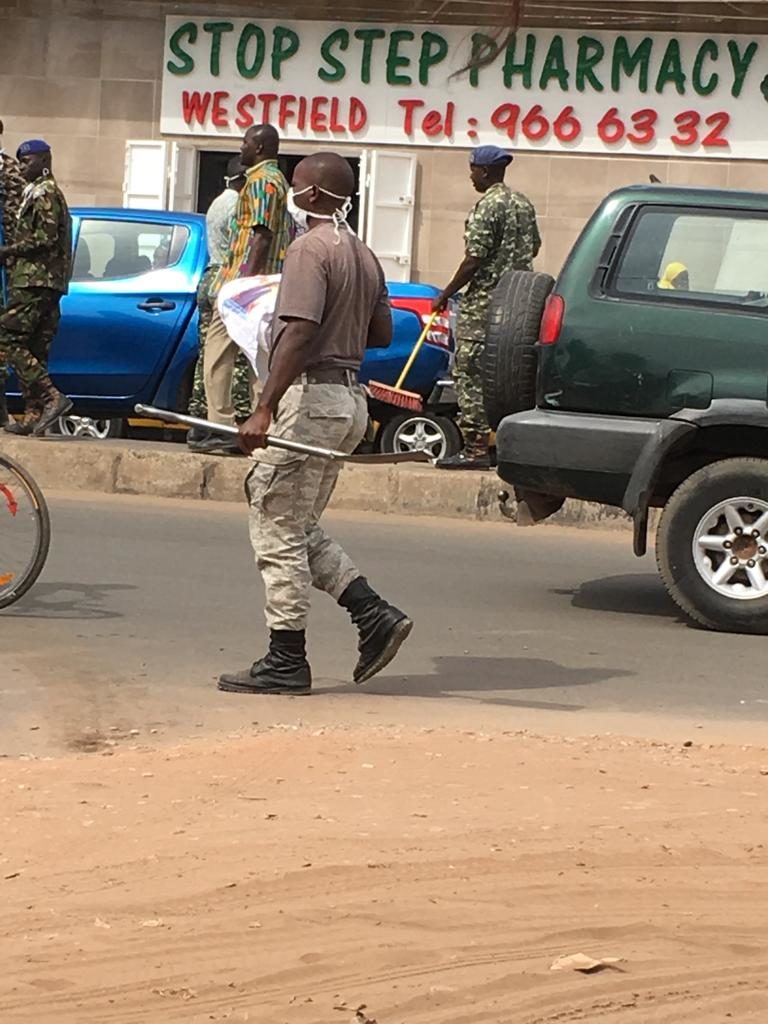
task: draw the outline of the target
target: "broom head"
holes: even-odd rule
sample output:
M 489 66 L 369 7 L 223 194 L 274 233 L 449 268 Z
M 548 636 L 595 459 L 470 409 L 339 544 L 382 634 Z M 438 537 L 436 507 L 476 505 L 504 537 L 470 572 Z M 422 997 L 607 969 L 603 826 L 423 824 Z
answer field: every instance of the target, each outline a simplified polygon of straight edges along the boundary
M 414 411 L 421 411 L 423 407 L 423 397 L 417 393 L 396 388 L 379 382 L 369 381 L 367 387 L 372 398 L 383 403 Z

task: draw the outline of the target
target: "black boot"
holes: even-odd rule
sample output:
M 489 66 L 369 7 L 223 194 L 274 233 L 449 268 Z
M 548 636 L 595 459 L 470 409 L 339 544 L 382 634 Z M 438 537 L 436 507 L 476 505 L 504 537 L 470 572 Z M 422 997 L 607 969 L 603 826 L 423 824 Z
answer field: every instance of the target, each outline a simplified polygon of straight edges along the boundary
M 306 658 L 305 631 L 280 631 L 273 630 L 270 634 L 269 650 L 264 657 L 242 672 L 222 675 L 217 686 L 222 691 L 238 693 L 304 695 L 311 693 L 311 670 Z
M 234 441 L 221 434 L 208 432 L 203 432 L 191 437 L 192 431 L 187 434 L 187 446 L 190 451 L 200 454 L 225 455 L 234 455 L 241 456 L 243 453 L 236 440 Z M 193 428 L 196 432 L 200 428 Z
M 338 603 L 349 612 L 353 623 L 359 631 L 359 659 L 352 676 L 356 684 L 364 683 L 382 670 L 393 660 L 402 644 L 411 632 L 413 624 L 406 614 L 386 602 L 369 586 L 365 578 L 359 577 L 346 588 Z
M 489 455 L 481 455 L 477 456 L 463 451 L 456 455 L 439 459 L 435 464 L 439 469 L 452 470 L 463 470 L 486 471 L 491 470 L 491 464 Z
M 4 430 L 8 433 L 19 436 L 31 436 L 35 426 L 38 421 L 39 415 L 39 408 L 28 406 L 22 418 L 18 421 L 11 419 L 5 424 Z
M 456 455 L 440 459 L 435 463 L 438 468 L 450 470 L 490 470 L 491 465 L 488 435 L 466 435 L 464 449 Z
M 6 396 L 4 388 L 5 382 L 1 373 L 0 376 L 0 428 L 4 427 L 8 422 L 8 414 Z
M 45 401 L 39 416 L 33 427 L 32 432 L 33 436 L 43 436 L 49 428 L 53 426 L 59 418 L 67 414 L 73 407 L 72 401 L 66 396 L 51 386 L 45 396 Z

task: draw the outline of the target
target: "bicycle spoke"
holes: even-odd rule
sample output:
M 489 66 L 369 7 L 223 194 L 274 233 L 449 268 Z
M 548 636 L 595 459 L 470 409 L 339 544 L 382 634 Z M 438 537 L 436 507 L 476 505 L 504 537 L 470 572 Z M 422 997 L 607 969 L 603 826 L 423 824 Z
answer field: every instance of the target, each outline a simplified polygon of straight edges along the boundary
M 23 469 L 6 456 L 0 454 L 0 608 L 5 607 L 19 599 L 34 582 L 42 569 L 47 554 L 49 539 L 49 526 L 47 509 L 42 495 L 34 482 Z

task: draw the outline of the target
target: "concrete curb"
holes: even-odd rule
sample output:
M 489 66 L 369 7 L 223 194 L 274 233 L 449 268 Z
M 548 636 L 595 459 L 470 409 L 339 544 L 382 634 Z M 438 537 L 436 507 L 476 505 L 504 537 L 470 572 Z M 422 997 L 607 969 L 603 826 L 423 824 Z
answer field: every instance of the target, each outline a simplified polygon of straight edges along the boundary
M 44 490 L 72 490 L 108 494 L 131 494 L 157 497 L 244 502 L 244 480 L 250 465 L 245 459 L 196 455 L 177 445 L 126 441 L 84 441 L 55 438 L 25 439 L 3 435 L 0 449 L 24 465 Z M 494 473 L 446 473 L 422 466 L 378 466 L 348 465 L 343 468 L 331 507 L 340 510 L 458 518 L 486 521 L 505 521 L 498 507 L 498 493 L 505 487 Z M 617 509 L 571 500 L 549 523 L 587 528 L 630 528 L 629 518 Z

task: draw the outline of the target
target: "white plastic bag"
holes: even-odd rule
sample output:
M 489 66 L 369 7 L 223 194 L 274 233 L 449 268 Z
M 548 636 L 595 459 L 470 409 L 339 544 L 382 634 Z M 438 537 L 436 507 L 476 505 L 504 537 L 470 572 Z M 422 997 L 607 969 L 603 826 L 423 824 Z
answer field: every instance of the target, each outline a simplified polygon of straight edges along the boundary
M 262 384 L 267 380 L 271 341 L 271 329 L 281 275 L 260 275 L 246 278 L 239 278 L 224 285 L 218 295 L 218 310 L 230 337 L 245 354 Z

